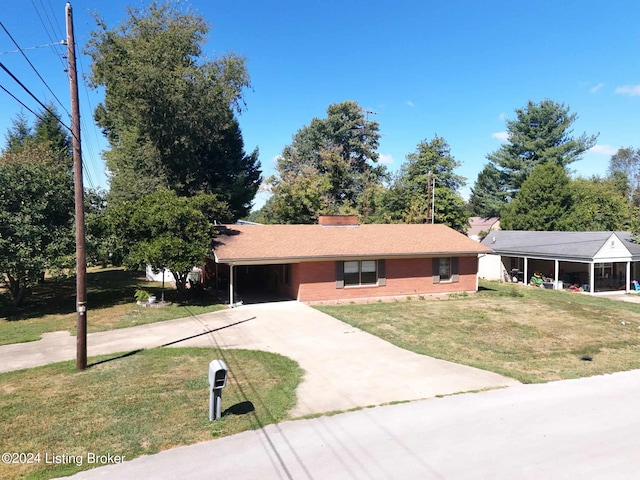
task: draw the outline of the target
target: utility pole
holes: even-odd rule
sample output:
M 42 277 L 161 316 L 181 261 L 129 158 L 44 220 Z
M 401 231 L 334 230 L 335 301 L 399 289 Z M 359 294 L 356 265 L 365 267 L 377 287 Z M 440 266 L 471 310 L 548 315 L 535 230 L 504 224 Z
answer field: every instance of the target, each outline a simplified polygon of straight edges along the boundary
M 435 184 L 436 180 L 434 175 L 432 179 L 432 191 L 431 189 L 432 194 L 431 213 L 431 224 L 435 224 Z
M 432 172 L 433 171 L 429 170 L 427 180 L 427 195 L 426 193 L 427 199 L 427 203 L 426 222 L 429 223 L 429 222 L 433 223 L 432 214 L 431 196 L 432 176 Z
M 84 199 L 80 128 L 80 120 L 74 34 L 73 25 L 72 8 L 71 3 L 66 3 L 66 21 L 68 56 L 68 69 L 70 85 L 72 138 L 73 150 L 74 178 L 75 210 L 76 263 L 77 326 L 77 346 L 76 365 L 78 370 L 84 370 L 87 365 L 87 327 L 86 296 L 86 262 L 84 208 Z

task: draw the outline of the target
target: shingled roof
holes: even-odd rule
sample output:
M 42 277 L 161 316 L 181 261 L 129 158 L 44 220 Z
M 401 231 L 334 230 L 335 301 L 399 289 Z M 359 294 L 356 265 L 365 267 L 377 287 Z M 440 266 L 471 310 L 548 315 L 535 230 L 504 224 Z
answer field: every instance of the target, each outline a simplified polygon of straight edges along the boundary
M 482 244 L 493 249 L 495 253 L 506 255 L 554 257 L 572 258 L 588 260 L 593 258 L 613 234 L 617 236 L 630 253 L 634 256 L 640 256 L 640 245 L 633 241 L 632 235 L 628 232 L 621 232 L 603 231 L 599 232 L 517 231 L 500 230 L 491 232 L 483 239 Z
M 365 224 L 344 226 L 302 225 L 231 225 L 225 227 L 222 234 L 216 237 L 214 251 L 216 259 L 219 263 L 242 263 L 296 261 L 308 261 L 316 259 L 352 258 L 374 257 L 379 258 L 400 256 L 407 257 L 430 256 L 475 255 L 492 251 L 460 233 L 444 225 L 436 224 Z

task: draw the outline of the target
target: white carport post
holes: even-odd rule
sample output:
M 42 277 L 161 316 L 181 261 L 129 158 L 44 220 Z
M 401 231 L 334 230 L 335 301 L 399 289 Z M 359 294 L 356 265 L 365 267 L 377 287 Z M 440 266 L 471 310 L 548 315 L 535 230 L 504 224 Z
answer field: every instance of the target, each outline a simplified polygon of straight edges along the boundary
M 630 289 L 631 269 L 631 262 L 627 260 L 626 265 L 626 278 L 625 289 L 626 293 L 630 293 Z
M 554 262 L 554 268 L 555 274 L 554 281 L 555 289 L 560 289 L 558 288 L 559 286 L 559 260 L 555 259 Z
M 529 284 L 528 275 L 528 257 L 524 257 L 524 269 L 523 284 L 527 285 Z
M 230 297 L 229 302 L 229 306 L 233 308 L 234 300 L 234 266 L 235 265 L 231 264 L 229 266 L 230 270 L 229 289 L 229 295 Z
M 589 265 L 590 265 L 590 275 L 589 282 L 590 292 L 592 294 L 596 292 L 594 292 L 595 282 L 595 264 L 592 260 Z

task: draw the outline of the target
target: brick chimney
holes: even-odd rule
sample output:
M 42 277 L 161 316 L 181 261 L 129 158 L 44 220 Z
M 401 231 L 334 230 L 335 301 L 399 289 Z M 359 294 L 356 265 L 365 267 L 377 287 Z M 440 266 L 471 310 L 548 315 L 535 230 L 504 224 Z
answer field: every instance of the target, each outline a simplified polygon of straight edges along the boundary
M 318 224 L 325 226 L 358 226 L 358 215 L 320 215 L 318 219 Z

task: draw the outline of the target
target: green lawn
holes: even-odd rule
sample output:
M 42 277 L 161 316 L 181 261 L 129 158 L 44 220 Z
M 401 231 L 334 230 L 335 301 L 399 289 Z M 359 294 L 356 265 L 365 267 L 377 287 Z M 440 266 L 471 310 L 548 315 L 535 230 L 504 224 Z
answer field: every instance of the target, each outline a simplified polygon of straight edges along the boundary
M 321 306 L 316 308 L 343 321 L 411 351 L 492 371 L 529 383 L 580 377 L 640 368 L 640 305 L 585 295 L 491 282 L 481 282 L 480 292 L 469 296 L 453 295 L 444 299 L 428 299 L 386 303 L 377 303 L 361 305 Z M 591 357 L 592 361 L 585 361 L 583 357 Z
M 165 300 L 173 302 L 172 306 L 161 308 L 143 308 L 136 304 L 134 296 L 137 289 L 144 289 L 160 297 L 161 283 L 147 282 L 141 274 L 128 272 L 121 269 L 94 269 L 87 274 L 87 296 L 88 302 L 87 325 L 88 332 L 94 332 L 139 325 L 200 314 L 225 308 L 213 298 L 203 293 L 200 297 L 182 301 L 177 298 L 177 293 L 169 287 L 165 292 Z M 75 277 L 65 279 L 50 279 L 35 288 L 33 293 L 20 308 L 5 308 L 0 319 L 0 345 L 40 340 L 42 333 L 63 330 L 69 331 L 75 336 L 76 328 L 75 297 Z
M 295 391 L 303 372 L 293 360 L 271 353 L 241 350 L 216 350 L 200 348 L 158 348 L 124 356 L 113 355 L 90 359 L 91 368 L 81 372 L 75 371 L 75 362 L 66 362 L 15 372 L 0 374 L 0 452 L 27 452 L 40 455 L 39 462 L 28 465 L 0 464 L 0 478 L 49 478 L 66 475 L 95 466 L 87 464 L 90 454 L 124 456 L 126 460 L 178 446 L 190 444 L 257 428 L 286 419 L 289 410 L 296 404 Z M 208 420 L 209 385 L 208 380 L 208 363 L 215 358 L 223 358 L 229 369 L 229 378 L 222 397 L 223 418 L 212 422 Z M 78 467 L 75 462 L 64 465 L 45 464 L 45 459 L 55 453 L 81 457 L 82 465 Z

